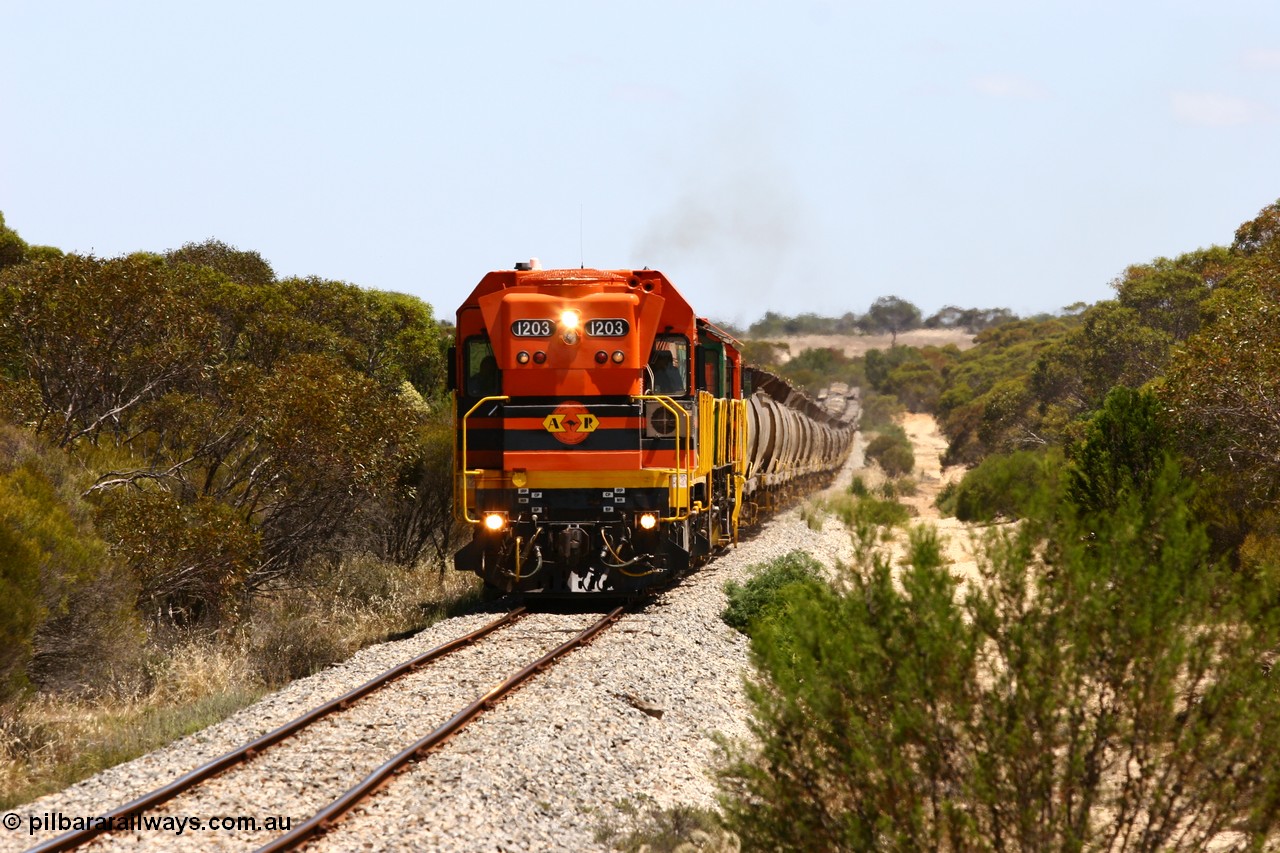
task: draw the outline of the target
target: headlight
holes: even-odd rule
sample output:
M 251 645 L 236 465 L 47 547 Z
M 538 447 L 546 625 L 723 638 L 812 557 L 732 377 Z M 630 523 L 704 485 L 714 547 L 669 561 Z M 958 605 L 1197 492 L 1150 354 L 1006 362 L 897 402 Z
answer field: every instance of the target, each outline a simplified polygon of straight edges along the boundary
M 639 516 L 639 524 L 642 529 L 648 531 L 655 529 L 658 523 L 658 516 L 654 513 L 645 513 Z
M 491 532 L 497 532 L 501 530 L 506 526 L 507 520 L 506 516 L 501 513 L 487 513 L 483 519 L 483 524 L 486 529 Z
M 576 310 L 570 309 L 564 311 L 561 316 L 561 325 L 567 330 L 576 330 L 580 322 L 580 315 Z

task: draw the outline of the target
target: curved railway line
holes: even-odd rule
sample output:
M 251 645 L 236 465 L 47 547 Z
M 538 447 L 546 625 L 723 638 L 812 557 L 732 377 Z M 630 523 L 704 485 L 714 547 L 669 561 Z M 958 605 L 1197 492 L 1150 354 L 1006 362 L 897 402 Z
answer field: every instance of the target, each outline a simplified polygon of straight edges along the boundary
M 770 525 L 676 586 L 677 595 L 656 594 L 599 642 L 501 703 L 502 708 L 430 760 L 409 767 L 472 718 L 586 639 L 562 640 L 581 631 L 583 617 L 513 611 L 497 619 L 480 612 L 427 629 L 417 637 L 366 649 L 347 663 L 292 684 L 223 723 L 33 804 L 31 812 L 116 817 L 139 813 L 166 819 L 254 814 L 289 818 L 288 836 L 266 829 L 176 834 L 143 827 L 114 832 L 62 832 L 53 827 L 0 836 L 0 850 L 114 849 L 122 845 L 186 849 L 282 849 L 318 843 L 341 850 L 372 833 L 399 839 L 389 845 L 472 851 L 487 838 L 515 849 L 594 849 L 590 834 L 623 804 L 710 798 L 706 769 L 713 747 L 708 732 L 744 734 L 739 677 L 746 658 L 743 641 L 718 619 L 725 573 L 739 576 L 748 563 L 812 545 L 813 532 L 793 518 Z M 857 396 L 822 401 L 829 410 L 857 409 Z M 587 629 L 592 635 L 622 616 L 620 608 Z M 361 798 L 385 785 L 384 793 L 357 806 Z M 152 791 L 157 781 L 176 780 Z M 385 784 L 403 771 L 399 784 Z
M 615 804 L 707 788 L 698 766 L 707 759 L 707 731 L 733 731 L 743 716 L 735 667 L 723 668 L 724 652 L 741 661 L 741 638 L 724 636 L 715 589 L 724 582 L 703 571 L 682 579 L 688 596 L 654 595 L 601 645 L 502 704 L 509 710 L 491 716 L 456 746 L 422 763 L 389 788 L 389 782 L 520 685 L 622 618 L 622 607 L 582 629 L 583 615 L 529 614 L 520 607 L 496 619 L 478 613 L 426 631 L 418 638 L 367 650 L 340 667 L 296 683 L 258 704 L 242 723 L 233 720 L 158 752 L 46 800 L 42 806 L 96 819 L 96 827 L 59 834 L 55 827 L 0 838 L 0 849 L 61 850 L 126 846 L 282 850 L 317 842 L 339 849 L 397 822 L 405 836 L 445 849 L 475 849 L 489 828 L 462 828 L 496 802 L 515 803 L 516 824 L 498 832 L 508 845 L 538 838 L 536 849 L 568 842 L 525 823 L 554 814 L 574 825 L 575 847 L 593 847 L 580 834 L 598 808 L 590 804 L 577 817 L 563 810 L 568 802 Z M 243 814 L 269 811 L 284 826 L 181 834 L 131 826 L 117 832 L 101 824 L 140 814 L 168 820 Z M 751 554 L 780 553 L 811 537 L 807 529 L 733 549 L 727 563 L 737 572 Z M 857 413 L 857 395 L 833 388 L 820 403 L 838 417 Z M 601 771 L 613 759 L 624 772 Z M 542 742 L 558 744 L 555 753 L 545 753 Z M 151 791 L 157 780 L 175 780 Z
M 314 723 L 349 710 L 368 697 L 443 658 L 532 616 L 524 607 L 519 607 L 471 632 L 451 640 L 398 665 L 281 726 L 190 771 L 169 783 L 99 816 L 104 819 L 94 827 L 65 833 L 30 847 L 31 853 L 46 853 L 76 849 L 114 834 L 107 826 L 173 804 L 185 793 L 242 765 L 251 774 L 255 760 L 267 750 L 293 739 Z M 491 687 L 424 736 L 396 752 L 300 825 L 292 824 L 287 833 L 264 843 L 246 840 L 246 847 L 263 851 L 293 850 L 327 831 L 349 811 L 388 783 L 398 772 L 427 755 L 510 692 L 619 621 L 626 610 L 620 605 Z M 553 625 L 549 631 L 565 630 Z M 155 842 L 163 844 L 166 839 L 158 837 Z

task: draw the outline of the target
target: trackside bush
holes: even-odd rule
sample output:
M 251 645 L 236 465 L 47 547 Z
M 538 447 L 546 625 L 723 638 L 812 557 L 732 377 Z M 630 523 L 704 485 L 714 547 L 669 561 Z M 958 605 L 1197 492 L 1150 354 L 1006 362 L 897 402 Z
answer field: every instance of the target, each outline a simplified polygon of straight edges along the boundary
M 10 482 L 12 475 L 6 473 L 0 481 L 0 593 L 6 604 L 0 612 L 0 699 L 25 682 L 25 668 L 32 652 L 32 640 L 37 626 L 44 616 L 44 607 L 39 593 L 41 545 L 25 520 L 35 503 L 20 483 Z
M 879 394 L 864 390 L 859 427 L 865 431 L 874 431 L 894 424 L 896 418 L 906 413 L 906 408 L 897 398 L 892 395 Z
M 910 441 L 902 427 L 897 425 L 882 427 L 878 435 L 869 442 L 865 451 L 867 458 L 877 463 L 889 477 L 899 477 L 911 473 L 914 467 L 914 453 Z
M 751 650 L 758 677 L 749 687 L 755 744 L 730 746 L 720 776 L 728 825 L 752 850 L 1142 850 L 1261 849 L 1280 827 L 1280 691 L 1266 664 L 1280 640 L 1277 607 L 1207 558 L 1207 538 L 1192 513 L 1175 465 L 1165 464 L 1151 481 L 1146 497 L 1124 496 L 1112 512 L 1088 517 L 1067 507 L 1048 525 L 1049 543 L 1027 527 L 991 533 L 979 562 L 981 577 L 960 595 L 932 531 L 913 531 L 906 567 L 896 571 L 886 555 L 869 551 L 840 588 L 816 582 L 782 587 L 770 618 L 751 621 Z
M 728 605 L 722 615 L 723 620 L 731 627 L 743 633 L 747 633 L 752 623 L 761 618 L 773 615 L 781 600 L 781 591 L 793 584 L 815 583 L 820 576 L 821 565 L 804 551 L 794 551 L 756 568 L 758 572 L 744 584 L 730 582 L 724 587 L 728 598 Z
M 958 519 L 964 521 L 989 522 L 999 518 L 1016 519 L 1027 517 L 1043 496 L 1055 490 L 1064 465 L 1061 453 L 1057 449 L 1043 452 L 1019 451 L 1010 454 L 990 456 L 968 472 L 948 497 L 947 505 Z
M 891 498 L 879 498 L 868 495 L 854 500 L 851 504 L 847 515 L 842 515 L 842 519 L 848 527 L 852 528 L 858 525 L 869 525 L 877 527 L 892 527 L 906 524 L 911 516 L 911 510 L 906 506 Z
M 142 641 L 141 627 L 132 611 L 136 588 L 109 556 L 106 544 L 95 533 L 88 508 L 78 498 L 74 472 L 62 456 L 14 427 L 0 423 L 0 700 L 31 682 L 42 688 L 64 687 L 92 693 L 113 668 L 129 668 Z

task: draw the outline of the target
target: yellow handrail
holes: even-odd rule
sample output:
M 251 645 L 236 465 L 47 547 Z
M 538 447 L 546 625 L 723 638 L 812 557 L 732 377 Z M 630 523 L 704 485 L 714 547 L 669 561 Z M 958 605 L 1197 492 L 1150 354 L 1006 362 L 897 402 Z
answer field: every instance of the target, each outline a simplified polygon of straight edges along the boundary
M 469 523 L 478 523 L 480 519 L 471 517 L 467 497 L 467 477 L 482 474 L 484 469 L 468 470 L 467 465 L 467 421 L 481 406 L 489 402 L 510 400 L 509 395 L 495 395 L 481 398 L 463 416 L 460 423 L 461 435 L 461 442 L 459 466 L 459 492 L 455 505 L 462 507 L 462 519 Z
M 663 395 L 636 395 L 631 399 L 640 401 L 651 400 L 656 401 L 676 417 L 675 443 L 676 447 L 676 469 L 670 469 L 677 477 L 677 488 L 679 488 L 679 475 L 684 474 L 686 493 L 684 503 L 684 515 L 676 514 L 660 519 L 664 521 L 683 521 L 689 517 L 687 490 L 692 486 L 693 472 L 693 455 L 691 413 L 675 402 L 673 398 Z M 682 465 L 682 454 L 680 425 L 683 418 L 686 426 Z
M 715 442 L 716 418 L 715 399 L 709 392 L 699 391 L 696 399 L 699 423 L 698 450 L 698 458 L 696 472 L 700 477 L 710 476 L 715 464 Z
M 730 403 L 733 414 L 733 456 L 734 509 L 732 515 L 732 528 L 734 545 L 738 543 L 738 531 L 746 479 L 748 440 L 747 400 L 735 400 Z

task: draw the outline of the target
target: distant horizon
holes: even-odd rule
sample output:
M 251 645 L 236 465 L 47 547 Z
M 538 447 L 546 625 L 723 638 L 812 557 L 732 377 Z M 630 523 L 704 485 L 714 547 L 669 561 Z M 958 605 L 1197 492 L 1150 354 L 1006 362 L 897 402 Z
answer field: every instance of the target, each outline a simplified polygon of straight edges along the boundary
M 450 321 L 457 306 L 445 306 L 448 313 L 441 314 L 441 306 L 427 300 L 419 294 L 368 285 L 362 283 L 333 278 L 320 274 L 295 275 L 281 273 L 269 258 L 251 247 L 234 245 L 213 235 L 200 240 L 188 240 L 179 245 L 162 249 L 136 249 L 110 255 L 96 254 L 92 248 L 86 252 L 78 252 L 54 245 L 29 240 L 1 208 L 0 215 L 4 215 L 6 227 L 15 232 L 31 246 L 53 248 L 66 253 L 103 258 L 126 256 L 137 253 L 163 255 L 191 244 L 197 245 L 211 241 L 223 242 L 235 251 L 256 252 L 274 270 L 277 280 L 315 278 L 357 286 L 363 289 L 397 293 L 423 298 L 433 308 L 436 318 Z M 882 293 L 871 297 L 863 308 L 848 308 L 832 313 L 810 310 L 791 313 L 775 308 L 765 308 L 752 320 L 742 323 L 715 317 L 714 313 L 703 313 L 699 306 L 692 303 L 695 311 L 714 322 L 745 328 L 763 319 L 767 314 L 772 313 L 790 318 L 813 316 L 823 319 L 838 319 L 851 312 L 862 317 L 877 298 L 888 297 L 906 298 L 897 293 Z M 1020 319 L 1043 315 L 1060 317 L 1075 302 L 1053 310 L 1022 314 L 1005 305 L 969 305 L 950 301 L 930 309 L 906 299 L 919 308 L 923 318 L 927 318 L 947 307 L 969 308 L 983 310 L 1010 310 Z M 637 269 L 637 267 L 589 267 L 600 270 L 621 269 Z M 549 267 L 543 264 L 541 269 L 580 269 L 583 267 Z M 477 283 L 486 273 L 500 270 L 484 270 L 475 278 Z M 671 282 L 684 293 L 674 278 Z M 464 291 L 457 304 L 466 298 Z M 502 269 L 514 269 L 515 261 L 510 266 Z

